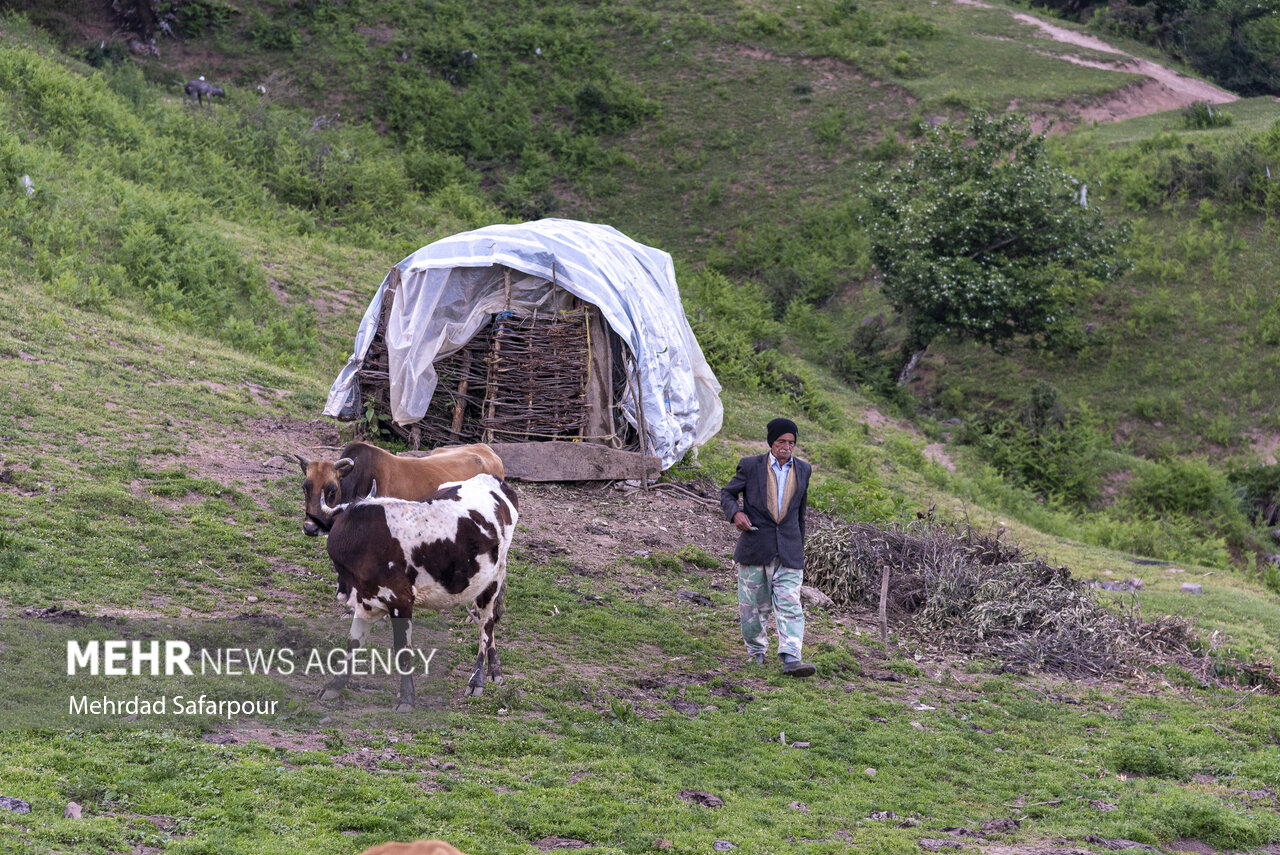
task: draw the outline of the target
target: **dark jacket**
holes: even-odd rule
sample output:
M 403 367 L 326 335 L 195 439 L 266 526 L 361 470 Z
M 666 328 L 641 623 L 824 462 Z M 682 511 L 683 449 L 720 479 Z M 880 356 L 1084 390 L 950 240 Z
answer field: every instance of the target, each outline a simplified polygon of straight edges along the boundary
M 769 502 L 770 490 L 776 493 L 775 478 L 769 466 L 769 453 L 740 459 L 734 478 L 721 490 L 721 507 L 730 522 L 737 511 L 743 510 L 758 531 L 741 532 L 734 556 L 736 562 L 747 565 L 764 565 L 778 557 L 783 567 L 803 569 L 803 543 L 805 531 L 805 510 L 808 486 L 812 469 L 810 465 L 794 457 L 786 489 L 792 498 L 784 507 L 781 521 L 775 521 Z M 739 509 L 739 495 L 744 505 Z

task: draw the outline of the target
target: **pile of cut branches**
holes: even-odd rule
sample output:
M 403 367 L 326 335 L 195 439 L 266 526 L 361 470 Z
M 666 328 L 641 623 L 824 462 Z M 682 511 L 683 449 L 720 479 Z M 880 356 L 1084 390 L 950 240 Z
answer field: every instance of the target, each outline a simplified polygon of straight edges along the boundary
M 879 607 L 882 569 L 888 567 L 889 581 L 886 611 L 897 620 L 906 622 L 926 640 L 975 656 L 991 657 L 1020 670 L 1047 670 L 1070 676 L 1109 676 L 1132 670 L 1146 662 L 1194 662 L 1196 638 L 1187 620 L 1166 616 L 1143 621 L 1136 604 L 1109 606 L 1097 601 L 1088 585 L 1073 578 L 1067 568 L 1053 566 L 1008 541 L 1002 532 L 985 532 L 926 519 L 888 529 L 865 523 L 827 525 L 811 533 L 806 543 L 806 581 L 828 594 L 839 607 Z

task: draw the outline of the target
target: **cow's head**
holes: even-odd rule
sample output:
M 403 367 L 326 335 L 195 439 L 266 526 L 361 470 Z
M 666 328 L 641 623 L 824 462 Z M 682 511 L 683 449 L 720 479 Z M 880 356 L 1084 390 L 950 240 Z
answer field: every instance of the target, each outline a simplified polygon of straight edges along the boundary
M 341 479 L 355 466 L 351 458 L 344 458 L 332 463 L 325 461 L 312 461 L 300 455 L 295 455 L 303 472 L 304 511 L 303 532 L 310 537 L 329 532 L 333 521 L 332 508 L 343 501 Z

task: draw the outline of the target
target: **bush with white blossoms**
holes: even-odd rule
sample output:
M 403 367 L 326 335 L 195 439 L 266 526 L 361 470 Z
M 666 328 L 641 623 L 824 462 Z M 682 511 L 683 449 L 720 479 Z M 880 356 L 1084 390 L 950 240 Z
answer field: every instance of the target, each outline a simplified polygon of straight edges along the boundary
M 871 255 L 881 277 L 883 293 L 907 324 L 903 363 L 941 335 L 974 340 L 1000 348 L 1019 338 L 1043 345 L 1078 342 L 1080 327 L 1073 310 L 1105 282 L 1119 277 L 1130 265 L 1122 250 L 1128 236 L 1128 224 L 1110 225 L 1100 209 L 1086 205 L 1083 185 L 1049 160 L 1042 135 L 1033 135 L 1020 115 L 993 117 L 976 112 L 966 128 L 947 122 L 926 130 L 911 159 L 871 191 L 869 199 Z

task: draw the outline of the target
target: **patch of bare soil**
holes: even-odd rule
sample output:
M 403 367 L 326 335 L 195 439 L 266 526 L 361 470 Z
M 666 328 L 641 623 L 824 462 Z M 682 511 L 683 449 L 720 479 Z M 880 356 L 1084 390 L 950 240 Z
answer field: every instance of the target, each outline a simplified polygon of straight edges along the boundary
M 308 419 L 259 418 L 248 420 L 236 430 L 226 430 L 220 434 L 202 432 L 190 425 L 191 437 L 184 452 L 176 458 L 165 457 L 163 463 L 183 465 L 195 475 L 246 491 L 255 497 L 261 495 L 263 485 L 285 475 L 300 472 L 295 453 L 311 458 L 331 456 L 341 445 L 337 426 L 328 420 Z M 273 390 L 249 388 L 256 397 L 273 395 Z
M 302 751 L 317 751 L 325 749 L 325 735 L 318 733 L 283 733 L 272 729 L 262 728 L 245 728 L 222 734 L 207 734 L 205 740 L 215 744 L 230 744 L 256 741 L 271 747 L 293 752 Z
M 1266 432 L 1255 429 L 1247 432 L 1252 451 L 1264 465 L 1275 465 L 1280 455 L 1280 434 Z
M 1067 846 L 1063 843 L 1056 844 L 1048 841 L 1040 841 L 1018 844 L 981 846 L 982 855 L 1095 855 L 1088 849 Z
M 363 747 L 333 757 L 334 763 L 338 765 L 358 768 L 371 772 L 376 772 L 384 768 L 405 769 L 413 769 L 418 762 L 419 758 L 404 754 L 390 747 L 379 749 Z
M 925 446 L 923 453 L 925 457 L 941 465 L 950 472 L 956 471 L 956 468 L 946 451 L 945 445 L 941 443 L 930 443 Z
M 1131 74 L 1144 78 L 1106 99 L 1088 104 L 1070 105 L 1086 121 L 1111 122 L 1183 107 L 1198 101 L 1220 104 L 1238 100 L 1237 96 L 1204 81 L 1189 77 L 1151 61 L 1133 56 L 1110 45 L 1099 38 L 1048 23 L 1036 17 L 1021 12 L 1010 12 L 1014 18 L 1037 29 L 1042 38 L 1118 57 L 1112 62 L 1074 56 L 1062 56 L 1062 60 L 1085 66 Z M 959 4 L 991 9 L 995 8 L 979 0 L 953 0 Z
M 715 556 L 729 557 L 736 542 L 736 532 L 718 512 L 718 496 L 705 487 L 701 497 L 667 488 L 625 492 L 603 484 L 569 486 L 564 484 L 516 484 L 521 523 L 529 532 L 518 537 L 514 547 L 535 559 L 563 557 L 572 572 L 575 568 L 584 575 L 598 575 L 624 558 L 676 552 L 691 543 Z
M 896 419 L 890 419 L 882 414 L 873 406 L 863 413 L 861 417 L 866 424 L 871 428 L 874 436 L 879 440 L 883 440 L 883 427 L 888 426 L 908 434 L 918 441 L 925 442 L 927 438 L 922 434 L 910 423 L 904 420 Z M 944 467 L 949 471 L 954 472 L 956 468 L 947 451 L 945 443 L 927 443 L 923 449 L 923 453 L 926 458 Z

